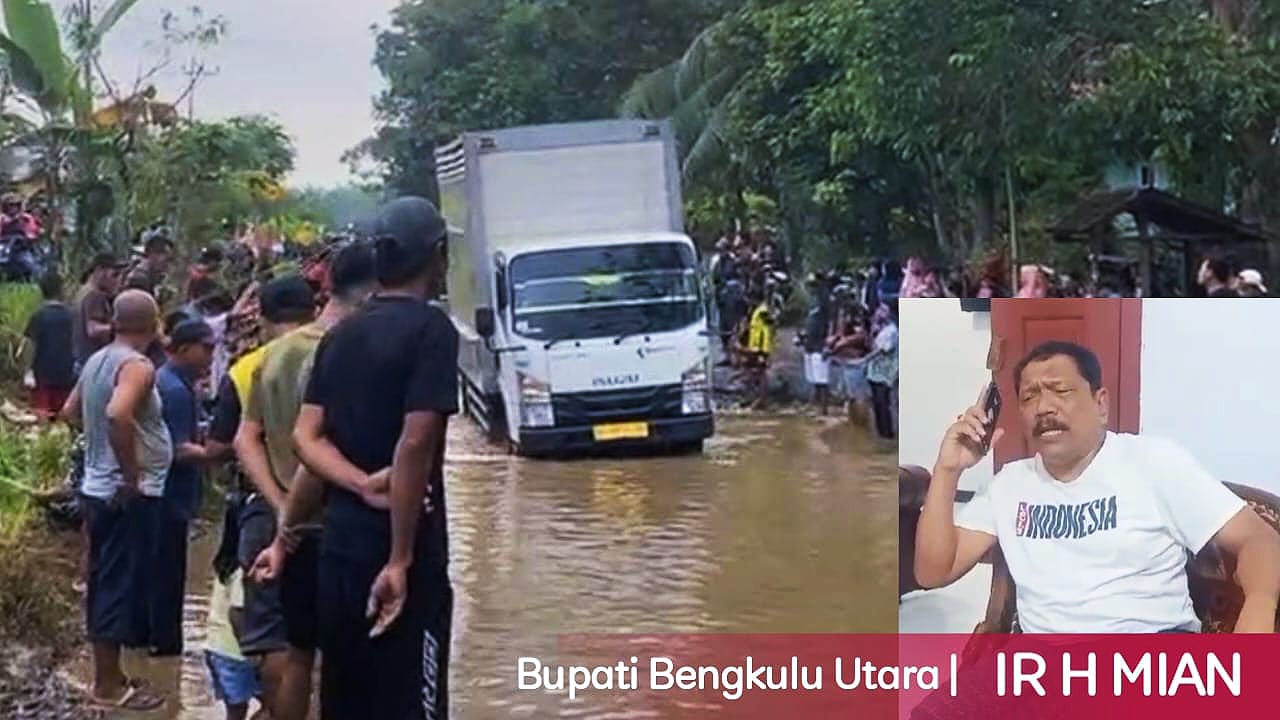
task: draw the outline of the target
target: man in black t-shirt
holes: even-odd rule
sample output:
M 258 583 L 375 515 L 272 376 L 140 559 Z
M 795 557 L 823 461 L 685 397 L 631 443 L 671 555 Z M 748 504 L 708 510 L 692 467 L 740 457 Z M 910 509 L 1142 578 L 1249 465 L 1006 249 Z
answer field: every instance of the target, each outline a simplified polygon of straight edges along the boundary
M 32 408 L 46 420 L 55 417 L 61 410 L 76 383 L 75 360 L 72 345 L 73 313 L 62 300 L 62 281 L 58 273 L 50 273 L 41 280 L 40 287 L 45 302 L 31 318 L 25 330 L 25 337 L 34 345 L 31 368 L 35 383 L 32 393 Z
M 318 498 L 318 482 L 323 483 L 323 523 L 318 584 L 318 609 L 322 661 L 321 700 L 322 718 L 447 718 L 447 679 L 453 594 L 447 574 L 448 553 L 443 478 L 445 435 L 448 417 L 457 412 L 457 332 L 447 315 L 426 301 L 439 293 L 447 263 L 445 224 L 434 207 L 424 199 L 404 198 L 388 204 L 379 215 L 375 242 L 378 280 L 382 288 L 363 309 L 330 331 L 319 344 L 295 432 L 298 456 L 308 472 L 296 475 L 282 523 L 281 537 L 287 537 Z M 253 572 L 269 577 L 280 571 L 280 542 L 265 550 Z M 391 466 L 389 497 L 383 494 L 374 475 Z

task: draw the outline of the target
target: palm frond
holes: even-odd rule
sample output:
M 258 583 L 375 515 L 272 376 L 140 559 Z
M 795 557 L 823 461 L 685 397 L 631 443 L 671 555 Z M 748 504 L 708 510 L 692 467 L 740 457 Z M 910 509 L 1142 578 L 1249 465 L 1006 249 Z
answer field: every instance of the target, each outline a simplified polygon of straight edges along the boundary
M 133 6 L 137 4 L 138 0 L 116 0 L 104 13 L 92 29 L 89 37 L 87 50 L 97 49 L 102 43 L 105 36 Z
M 38 97 L 44 94 L 47 89 L 45 79 L 29 54 L 19 46 L 7 35 L 0 31 L 0 55 L 4 55 L 13 85 L 23 92 L 33 97 Z
M 620 109 L 622 117 L 655 119 L 667 117 L 679 106 L 680 100 L 676 93 L 674 79 L 678 69 L 678 61 L 640 77 L 625 93 Z
M 723 69 L 724 60 L 716 50 L 717 35 L 721 24 L 717 23 L 704 30 L 695 37 L 677 64 L 677 71 L 675 77 L 675 89 L 679 98 L 687 98 L 712 77 Z
M 680 142 L 681 155 L 691 150 L 711 121 L 718 108 L 724 101 L 739 79 L 735 70 L 727 67 L 706 83 L 700 86 L 670 114 L 673 127 Z
M 682 173 L 686 181 L 694 179 L 717 167 L 723 167 L 728 148 L 725 138 L 729 120 L 730 102 L 722 102 L 717 107 L 684 158 L 682 166 Z

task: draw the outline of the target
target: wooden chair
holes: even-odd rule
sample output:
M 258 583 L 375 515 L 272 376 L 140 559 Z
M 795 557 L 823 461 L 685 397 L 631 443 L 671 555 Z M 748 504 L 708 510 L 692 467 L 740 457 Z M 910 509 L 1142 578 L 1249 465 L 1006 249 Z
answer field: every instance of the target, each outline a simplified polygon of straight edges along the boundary
M 916 581 L 913 570 L 914 560 L 916 531 L 920 514 L 931 479 L 929 471 L 919 466 L 899 466 L 899 598 L 912 591 L 923 589 Z M 966 502 L 975 494 L 970 491 L 957 491 L 956 496 L 958 502 Z
M 1232 632 L 1243 602 L 1243 592 L 1234 580 L 1235 559 L 1211 544 L 1188 560 L 1187 571 L 1189 588 L 1195 611 L 1202 624 L 1202 631 L 1208 633 Z M 985 615 L 975 628 L 975 633 L 1002 633 L 1019 632 L 1016 614 L 1016 588 L 998 544 L 984 561 L 992 564 L 992 584 Z M 904 545 L 900 543 L 900 596 L 904 585 L 904 574 L 910 579 L 905 585 L 918 590 L 911 569 L 914 561 L 914 533 L 930 475 L 921 467 L 900 467 L 900 523 L 907 508 L 915 508 L 914 520 L 907 518 L 911 535 L 909 555 Z M 1280 497 L 1259 489 L 1233 483 L 1224 483 L 1227 487 L 1244 500 L 1270 525 L 1280 533 Z M 1275 625 L 1280 633 L 1280 611 Z M 900 524 L 900 542 L 906 529 Z

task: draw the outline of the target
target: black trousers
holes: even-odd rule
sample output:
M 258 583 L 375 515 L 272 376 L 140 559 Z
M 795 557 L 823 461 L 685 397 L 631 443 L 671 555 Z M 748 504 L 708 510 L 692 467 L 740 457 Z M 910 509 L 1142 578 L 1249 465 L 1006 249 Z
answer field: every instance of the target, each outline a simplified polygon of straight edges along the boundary
M 150 549 L 153 539 L 151 530 L 154 507 L 160 501 L 152 498 L 135 498 L 123 507 L 101 499 L 85 496 L 82 503 L 89 534 L 89 561 L 88 588 L 85 606 L 87 636 L 91 642 L 113 644 L 136 648 L 149 647 L 148 595 L 150 591 Z
M 354 717 L 375 720 L 445 720 L 449 717 L 447 680 L 450 649 L 453 595 L 446 568 L 415 563 L 408 572 L 408 592 L 401 616 L 379 638 L 369 638 L 370 621 L 366 616 L 369 591 L 383 564 L 362 562 L 321 552 L 319 568 L 318 594 L 321 664 L 321 707 L 323 720 L 349 720 Z
M 870 382 L 877 433 L 884 439 L 894 439 L 896 435 L 892 408 L 893 396 L 891 386 L 875 382 Z
M 153 565 L 148 607 L 149 613 L 150 646 L 162 654 L 180 654 L 183 648 L 183 615 L 190 522 L 165 500 L 153 503 L 152 537 Z

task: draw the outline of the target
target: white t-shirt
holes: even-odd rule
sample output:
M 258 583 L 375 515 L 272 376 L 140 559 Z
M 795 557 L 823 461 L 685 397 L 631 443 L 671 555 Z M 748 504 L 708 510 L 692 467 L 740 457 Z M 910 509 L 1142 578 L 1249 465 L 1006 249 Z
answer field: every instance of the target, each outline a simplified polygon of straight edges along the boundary
M 1165 438 L 1108 433 L 1103 448 L 1075 482 L 1063 483 L 1051 478 L 1038 457 L 1009 464 L 958 513 L 957 526 L 996 536 L 1015 584 L 1019 625 L 1028 633 L 1146 633 L 1199 627 L 1189 594 L 1185 567 L 1187 552 L 1198 553 L 1246 503 L 1214 478 L 1185 449 Z

